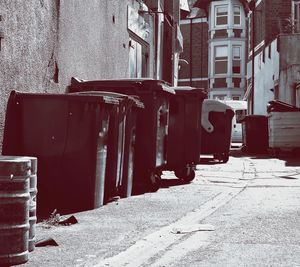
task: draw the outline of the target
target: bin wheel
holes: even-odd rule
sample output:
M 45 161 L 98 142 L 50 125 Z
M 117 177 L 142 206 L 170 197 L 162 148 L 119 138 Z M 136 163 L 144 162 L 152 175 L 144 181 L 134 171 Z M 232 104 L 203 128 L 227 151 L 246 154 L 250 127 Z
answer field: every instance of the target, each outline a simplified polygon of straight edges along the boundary
M 152 191 L 150 192 L 155 192 L 159 190 L 161 182 L 161 178 L 159 174 L 153 173 L 151 173 L 150 176 L 151 186 L 150 190 Z
M 225 163 L 227 163 L 229 159 L 229 154 L 227 153 L 223 153 L 222 156 L 222 161 Z
M 219 154 L 214 154 L 214 159 L 215 159 L 221 162 L 226 163 L 228 162 L 229 158 L 229 153 L 221 153 Z
M 186 167 L 188 168 L 178 169 L 180 170 L 175 170 L 175 174 L 177 178 L 178 177 L 181 180 L 185 182 L 191 182 L 195 177 L 195 171 L 190 167 Z

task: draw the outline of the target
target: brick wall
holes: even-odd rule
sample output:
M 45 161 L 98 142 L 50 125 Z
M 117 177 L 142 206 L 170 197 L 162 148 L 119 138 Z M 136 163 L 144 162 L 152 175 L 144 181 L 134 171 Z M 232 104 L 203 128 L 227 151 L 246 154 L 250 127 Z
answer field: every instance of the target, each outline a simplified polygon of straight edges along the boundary
M 184 48 L 183 52 L 180 56 L 181 59 L 184 59 L 190 63 L 187 65 L 182 63 L 179 73 L 179 79 L 199 78 L 207 78 L 208 74 L 208 25 L 205 21 L 200 23 L 196 23 L 190 24 L 185 24 L 181 25 L 181 30 L 183 35 L 184 41 Z M 200 85 L 207 86 L 207 82 L 200 82 Z M 199 85 L 199 82 L 194 81 L 192 85 Z M 192 41 L 192 46 L 190 45 Z
M 264 0 L 256 7 L 255 16 L 255 46 L 264 40 L 266 45 L 273 41 L 278 34 L 287 31 L 289 27 L 286 19 L 291 18 L 291 0 Z

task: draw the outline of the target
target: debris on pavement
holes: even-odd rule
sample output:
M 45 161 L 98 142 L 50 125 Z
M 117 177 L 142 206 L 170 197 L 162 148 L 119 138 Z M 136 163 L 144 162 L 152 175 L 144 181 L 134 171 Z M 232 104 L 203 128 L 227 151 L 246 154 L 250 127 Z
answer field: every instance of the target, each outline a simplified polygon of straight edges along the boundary
M 44 239 L 39 240 L 35 243 L 35 247 L 39 247 L 52 246 L 59 246 L 56 241 L 52 238 L 46 238 Z
M 65 219 L 59 221 L 58 224 L 61 225 L 62 225 L 66 226 L 76 224 L 78 223 L 78 221 L 74 215 L 71 216 Z
M 72 215 L 66 218 L 62 217 L 59 213 L 58 214 L 56 209 L 51 213 L 50 217 L 42 222 L 44 228 L 50 228 L 53 226 L 63 225 L 66 226 L 76 224 L 78 223 L 78 221 L 74 215 Z
M 209 224 L 194 224 L 192 225 L 188 225 L 177 227 L 173 229 L 172 229 L 171 233 L 176 234 L 185 234 L 200 231 L 215 231 L 215 227 L 213 225 Z

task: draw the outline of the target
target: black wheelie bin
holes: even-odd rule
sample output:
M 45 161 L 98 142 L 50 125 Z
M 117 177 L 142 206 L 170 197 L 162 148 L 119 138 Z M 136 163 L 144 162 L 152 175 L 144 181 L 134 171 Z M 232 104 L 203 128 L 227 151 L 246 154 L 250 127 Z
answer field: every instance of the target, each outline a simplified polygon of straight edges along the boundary
M 95 96 L 60 94 L 38 94 L 20 93 L 13 91 L 10 96 L 7 107 L 3 145 L 3 155 L 33 156 L 38 158 L 39 165 L 37 174 L 38 178 L 37 213 L 39 219 L 49 217 L 55 208 L 59 213 L 64 214 L 96 208 L 103 204 L 104 194 L 105 172 L 107 156 L 107 151 L 109 124 L 110 117 L 115 115 L 113 111 L 119 104 L 119 99 L 106 96 Z
M 72 93 L 70 94 L 76 94 L 94 96 L 106 96 L 115 98 L 119 100 L 119 105 L 117 105 L 113 108 L 114 116 L 110 116 L 109 124 L 107 156 L 105 183 L 104 202 L 107 203 L 116 196 L 125 197 L 129 197 L 132 193 L 133 171 L 134 164 L 133 160 L 135 147 L 136 131 L 136 125 L 137 115 L 140 110 L 144 108 L 143 104 L 137 96 L 130 96 L 113 92 L 97 91 L 87 91 L 83 92 Z
M 137 79 L 107 80 L 83 81 L 73 78 L 69 87 L 69 92 L 96 91 L 109 91 L 129 95 L 138 96 L 146 107 L 138 113 L 136 132 L 136 145 L 134 157 L 133 194 L 143 193 L 149 191 L 156 191 L 159 187 L 160 177 L 163 165 L 166 165 L 166 144 L 168 132 L 169 108 L 169 99 L 175 92 L 168 84 L 163 81 L 150 79 Z
M 263 115 L 248 115 L 243 119 L 242 124 L 243 145 L 242 150 L 246 152 L 253 153 L 266 153 L 268 150 L 269 143 L 268 132 L 268 117 Z
M 215 100 L 205 99 L 202 106 L 202 115 L 201 122 L 202 126 L 201 147 L 201 154 L 213 155 L 215 159 L 225 163 L 229 160 L 229 155 L 231 143 L 232 119 L 234 115 L 234 112 L 231 107 L 219 101 Z
M 167 143 L 167 163 L 164 170 L 172 170 L 178 178 L 186 182 L 193 180 L 195 176 L 195 166 L 199 163 L 201 146 L 201 130 L 202 132 L 201 124 L 202 104 L 207 95 L 203 89 L 188 87 L 173 87 L 176 93 L 176 94 L 171 97 L 170 101 L 168 142 Z

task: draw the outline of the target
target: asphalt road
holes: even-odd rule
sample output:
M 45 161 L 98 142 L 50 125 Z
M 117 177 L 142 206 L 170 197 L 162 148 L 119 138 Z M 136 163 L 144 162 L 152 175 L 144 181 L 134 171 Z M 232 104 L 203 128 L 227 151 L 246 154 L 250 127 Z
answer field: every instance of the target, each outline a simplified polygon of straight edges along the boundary
M 181 184 L 170 171 L 164 173 L 162 187 L 158 192 L 135 196 L 113 202 L 96 210 L 75 214 L 79 224 L 68 226 L 55 226 L 48 228 L 41 222 L 37 227 L 37 239 L 53 238 L 59 246 L 38 247 L 30 255 L 30 260 L 24 266 L 162 266 L 291 266 L 300 266 L 300 158 L 271 158 L 267 155 L 257 156 L 242 155 L 239 151 L 234 151 L 227 164 L 217 164 L 206 161 L 197 166 L 196 178 L 191 184 Z

